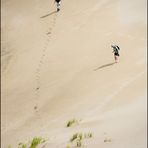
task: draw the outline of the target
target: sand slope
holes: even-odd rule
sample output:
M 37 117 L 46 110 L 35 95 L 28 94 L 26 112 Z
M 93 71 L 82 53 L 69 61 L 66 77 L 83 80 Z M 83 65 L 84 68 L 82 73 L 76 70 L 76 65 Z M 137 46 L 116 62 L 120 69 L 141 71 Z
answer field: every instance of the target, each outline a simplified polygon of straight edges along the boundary
M 94 136 L 92 139 L 84 142 L 85 146 L 91 148 L 146 148 L 146 82 L 147 78 L 146 73 L 146 0 L 131 0 L 130 2 L 126 0 L 90 0 L 77 0 L 66 0 L 62 2 L 61 11 L 58 13 L 55 12 L 56 8 L 52 0 L 45 1 L 33 0 L 17 1 L 19 0 L 2 0 L 2 22 L 1 26 L 2 30 L 2 65 L 1 69 L 2 79 L 1 89 L 2 123 L 1 127 L 2 131 L 2 142 L 1 146 L 5 148 L 10 144 L 15 148 L 19 142 L 27 141 L 36 136 L 41 136 L 49 138 L 46 147 L 53 148 L 65 148 L 72 134 L 76 132 L 92 132 Z M 115 64 L 110 46 L 113 42 L 117 44 L 121 47 L 120 58 L 120 62 Z M 65 123 L 72 118 L 81 119 L 80 124 L 69 129 L 65 128 Z M 104 138 L 111 138 L 111 142 L 105 143 Z

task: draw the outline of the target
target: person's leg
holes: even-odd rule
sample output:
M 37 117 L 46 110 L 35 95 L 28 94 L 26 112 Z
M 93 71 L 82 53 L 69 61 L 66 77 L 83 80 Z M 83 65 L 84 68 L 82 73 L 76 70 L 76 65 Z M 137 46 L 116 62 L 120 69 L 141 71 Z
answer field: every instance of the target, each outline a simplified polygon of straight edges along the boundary
M 115 63 L 118 63 L 118 56 L 114 55 L 115 61 Z

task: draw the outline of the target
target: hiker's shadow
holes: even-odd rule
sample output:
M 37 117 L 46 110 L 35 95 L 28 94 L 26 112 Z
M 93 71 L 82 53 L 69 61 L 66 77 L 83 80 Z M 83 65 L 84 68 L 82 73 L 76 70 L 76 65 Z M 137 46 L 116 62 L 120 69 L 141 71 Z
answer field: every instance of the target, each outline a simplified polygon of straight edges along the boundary
M 58 12 L 56 11 L 54 11 L 50 13 L 40 17 L 40 18 L 44 18 L 52 15 Z
M 110 66 L 115 64 L 115 62 L 111 63 L 109 63 L 101 66 L 93 70 L 96 71 L 103 68 Z

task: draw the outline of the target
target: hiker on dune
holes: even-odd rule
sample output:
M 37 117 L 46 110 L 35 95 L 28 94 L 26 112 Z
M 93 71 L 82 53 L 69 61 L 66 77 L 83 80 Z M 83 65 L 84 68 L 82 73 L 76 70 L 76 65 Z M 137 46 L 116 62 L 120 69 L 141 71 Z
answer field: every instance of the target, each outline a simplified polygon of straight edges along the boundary
M 61 0 L 55 0 L 55 1 L 57 4 L 57 12 L 60 11 Z
M 114 56 L 115 62 L 116 63 L 120 62 L 119 61 L 119 52 L 120 48 L 118 46 L 114 44 L 113 44 L 111 46 L 113 49 Z

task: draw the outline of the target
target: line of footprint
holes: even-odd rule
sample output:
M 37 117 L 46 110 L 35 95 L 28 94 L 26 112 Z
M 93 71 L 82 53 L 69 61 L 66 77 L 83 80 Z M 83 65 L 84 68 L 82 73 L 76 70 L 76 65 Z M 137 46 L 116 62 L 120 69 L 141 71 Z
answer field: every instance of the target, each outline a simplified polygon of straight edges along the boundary
M 42 65 L 44 64 L 44 60 L 46 55 L 47 48 L 52 36 L 50 35 L 52 35 L 52 31 L 56 23 L 57 15 L 57 13 L 55 13 L 53 19 L 51 23 L 52 23 L 52 26 L 48 28 L 47 32 L 46 33 L 47 37 L 46 42 L 42 50 L 41 56 L 39 62 L 39 63 L 36 70 L 36 82 L 35 95 L 36 103 L 34 107 L 34 109 L 37 113 L 38 111 L 38 102 L 40 97 L 41 81 L 41 73 Z

